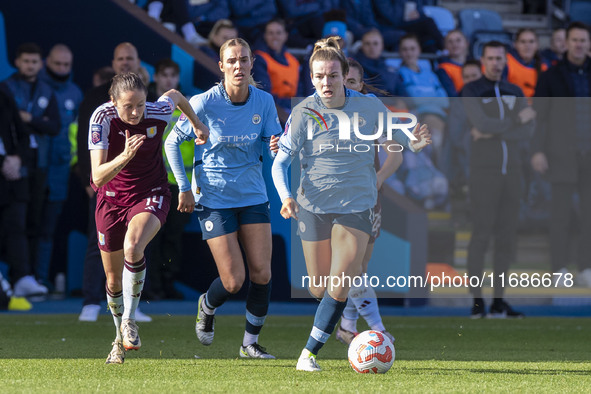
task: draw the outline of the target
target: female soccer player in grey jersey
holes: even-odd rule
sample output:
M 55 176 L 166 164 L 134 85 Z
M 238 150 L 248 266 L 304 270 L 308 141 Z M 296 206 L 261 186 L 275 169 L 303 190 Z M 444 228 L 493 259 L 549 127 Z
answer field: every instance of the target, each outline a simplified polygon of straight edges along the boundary
M 282 202 L 281 215 L 287 219 L 293 217 L 297 220 L 309 277 L 344 276 L 353 277 L 361 273 L 361 264 L 372 229 L 371 218 L 377 197 L 377 179 L 374 167 L 374 148 L 364 149 L 363 142 L 369 142 L 357 136 L 358 132 L 366 135 L 373 134 L 388 111 L 378 99 L 345 89 L 344 78 L 348 71 L 348 63 L 335 38 L 329 38 L 317 42 L 310 60 L 311 78 L 317 92 L 306 99 L 292 111 L 286 131 L 280 140 L 280 148 L 273 166 L 273 178 Z M 314 323 L 309 339 L 299 358 L 296 369 L 306 371 L 320 371 L 315 356 L 331 334 L 345 306 L 349 288 L 346 283 L 328 289 L 312 280 L 313 285 L 309 289 L 312 295 L 321 301 L 316 312 Z M 413 131 L 413 142 L 399 128 L 391 135 L 395 141 L 387 140 L 383 148 L 388 148 L 396 142 L 413 151 L 419 150 L 430 143 L 430 134 L 426 127 L 417 125 Z M 287 187 L 287 169 L 295 153 L 300 153 L 302 173 L 296 203 Z M 392 173 L 391 161 L 385 161 L 386 171 Z M 318 120 L 307 122 L 309 114 L 314 114 Z M 357 120 L 358 125 L 352 125 L 349 119 Z M 375 137 L 368 137 L 372 142 Z
M 162 154 L 162 136 L 176 106 L 190 119 L 196 131 L 198 143 L 205 143 L 209 133 L 207 128 L 196 116 L 189 103 L 179 91 L 169 90 L 155 103 L 146 103 L 147 90 L 139 76 L 133 73 L 124 73 L 114 77 L 109 93 L 112 100 L 97 108 L 91 117 L 88 141 L 90 151 L 92 174 L 91 185 L 97 193 L 96 221 L 98 241 L 106 277 L 106 288 L 108 304 L 116 325 L 116 337 L 106 363 L 124 363 L 125 350 L 139 349 L 141 344 L 135 319 L 135 314 L 143 287 L 146 265 L 144 254 L 145 247 L 165 222 L 170 203 L 170 194 Z

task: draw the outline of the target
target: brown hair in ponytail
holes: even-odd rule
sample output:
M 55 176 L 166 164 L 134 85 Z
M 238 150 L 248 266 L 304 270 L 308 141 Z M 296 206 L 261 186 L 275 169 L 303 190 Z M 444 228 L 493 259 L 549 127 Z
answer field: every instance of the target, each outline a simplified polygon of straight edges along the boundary
M 341 65 L 343 76 L 344 78 L 346 76 L 349 70 L 349 65 L 346 57 L 342 51 L 339 44 L 339 39 L 336 37 L 327 37 L 329 38 L 322 39 L 316 42 L 311 56 L 309 62 L 310 71 L 313 71 L 312 65 L 314 61 L 338 61 Z

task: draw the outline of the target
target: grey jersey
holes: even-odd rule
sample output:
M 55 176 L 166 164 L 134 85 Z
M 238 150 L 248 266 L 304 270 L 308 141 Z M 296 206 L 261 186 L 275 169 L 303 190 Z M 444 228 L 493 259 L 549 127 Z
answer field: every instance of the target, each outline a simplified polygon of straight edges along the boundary
M 389 109 L 376 97 L 369 97 L 355 91 L 347 90 L 345 105 L 339 109 L 327 109 L 316 94 L 306 98 L 294 108 L 280 141 L 280 149 L 292 156 L 299 153 L 301 167 L 300 182 L 296 199 L 303 208 L 314 213 L 348 213 L 361 212 L 374 207 L 377 199 L 377 180 L 374 165 L 376 139 L 386 133 Z M 408 137 L 399 129 L 392 133 L 392 138 L 405 148 L 409 148 Z M 397 123 L 397 119 L 391 119 L 391 123 Z M 381 144 L 380 149 L 386 149 Z

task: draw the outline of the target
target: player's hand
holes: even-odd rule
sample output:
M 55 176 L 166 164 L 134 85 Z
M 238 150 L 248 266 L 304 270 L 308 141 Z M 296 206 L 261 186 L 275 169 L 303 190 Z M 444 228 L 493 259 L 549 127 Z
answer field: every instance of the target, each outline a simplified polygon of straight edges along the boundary
M 10 155 L 5 157 L 2 167 L 1 171 L 5 178 L 9 181 L 14 181 L 20 179 L 21 177 L 20 171 L 21 167 L 21 158 L 17 155 Z
M 428 145 L 432 143 L 431 138 L 431 134 L 426 124 L 420 125 L 420 123 L 417 123 L 412 133 L 417 139 L 414 141 L 410 141 L 411 146 L 417 151 L 421 150 Z
M 270 143 L 270 150 L 274 153 L 276 154 L 278 152 L 279 148 L 278 142 L 280 138 L 281 137 L 275 136 L 271 136 Z
M 191 213 L 194 211 L 195 203 L 194 197 L 192 192 L 193 191 L 189 190 L 184 192 L 179 192 L 178 198 L 179 202 L 177 209 L 180 212 L 187 213 Z
M 207 126 L 200 121 L 197 122 L 199 123 L 192 123 L 193 129 L 196 136 L 195 143 L 197 145 L 202 145 L 206 143 L 209 137 L 209 130 Z
M 524 108 L 520 111 L 518 115 L 521 123 L 524 124 L 529 122 L 535 119 L 536 115 L 536 111 L 531 107 L 530 108 L 529 106 Z
M 129 160 L 133 158 L 145 140 L 146 136 L 141 134 L 130 135 L 129 129 L 125 131 L 126 139 L 125 146 L 124 150 L 122 154 Z
M 531 161 L 531 165 L 534 170 L 539 173 L 544 174 L 548 169 L 549 168 L 547 158 L 545 154 L 541 152 L 537 152 L 532 156 Z
M 32 120 L 32 114 L 26 111 L 20 110 L 19 113 L 21 118 L 24 123 L 30 123 Z
M 470 133 L 474 141 L 478 141 L 480 139 L 487 139 L 492 138 L 492 134 L 485 134 L 481 132 L 477 128 L 473 127 L 470 131 Z
M 287 219 L 293 218 L 297 220 L 296 212 L 300 212 L 296 202 L 293 198 L 286 198 L 283 203 L 280 212 L 281 216 Z

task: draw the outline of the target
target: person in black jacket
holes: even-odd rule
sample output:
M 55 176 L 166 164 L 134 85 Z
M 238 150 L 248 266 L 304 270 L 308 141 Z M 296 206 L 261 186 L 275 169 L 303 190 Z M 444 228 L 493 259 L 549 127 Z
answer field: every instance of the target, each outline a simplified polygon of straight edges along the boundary
M 60 129 L 60 116 L 58 103 L 53 88 L 38 77 L 39 73 L 43 66 L 41 49 L 37 44 L 31 42 L 21 44 L 17 49 L 15 60 L 16 72 L 0 84 L 0 88 L 13 97 L 26 132 L 30 137 L 30 147 L 32 152 L 30 164 L 27 169 L 27 178 L 31 192 L 29 196 L 26 211 L 21 213 L 26 217 L 26 231 L 28 242 L 25 249 L 29 255 L 20 257 L 28 260 L 24 265 L 31 265 L 36 260 L 39 238 L 41 234 L 43 225 L 43 210 L 49 165 L 51 137 L 57 135 Z M 27 275 L 17 280 L 14 286 L 15 296 L 44 296 L 49 292 L 46 287 L 38 283 L 32 275 Z
M 23 124 L 17 106 L 11 95 L 0 89 L 0 226 L 0 245 L 4 245 L 6 260 L 10 267 L 10 274 L 13 284 L 17 284 L 23 278 L 32 276 L 32 270 L 28 257 L 28 244 L 26 236 L 26 209 L 29 198 L 29 189 L 27 173 L 32 153 L 29 147 L 29 137 Z
M 481 61 L 484 69 L 482 78 L 465 85 L 462 94 L 466 114 L 472 127 L 470 132 L 472 137 L 470 161 L 469 190 L 472 220 L 472 235 L 468 249 L 468 276 L 483 278 L 484 258 L 490 239 L 494 237 L 494 256 L 493 260 L 494 272 L 494 300 L 489 314 L 496 317 L 523 317 L 522 313 L 515 311 L 503 300 L 504 290 L 500 282 L 501 275 L 505 275 L 515 256 L 516 246 L 516 234 L 521 193 L 522 177 L 519 142 L 529 139 L 532 130 L 535 113 L 528 104 L 520 88 L 501 79 L 506 62 L 506 49 L 502 43 L 494 41 L 485 44 Z M 486 313 L 481 286 L 471 286 L 474 302 L 471 313 L 473 318 L 484 317 Z
M 552 272 L 564 274 L 560 277 L 555 276 L 555 285 L 565 286 L 564 277 L 567 273 L 569 232 L 574 193 L 578 190 L 580 201 L 580 212 L 581 232 L 578 265 L 580 272 L 574 280 L 577 285 L 591 287 L 591 249 L 587 243 L 591 238 L 591 130 L 591 60 L 588 55 L 591 45 L 589 28 L 580 22 L 573 22 L 567 29 L 567 51 L 565 57 L 546 72 L 541 74 L 536 87 L 534 106 L 539 118 L 532 142 L 532 151 L 531 164 L 534 170 L 547 176 L 551 184 L 551 224 L 549 229 Z

